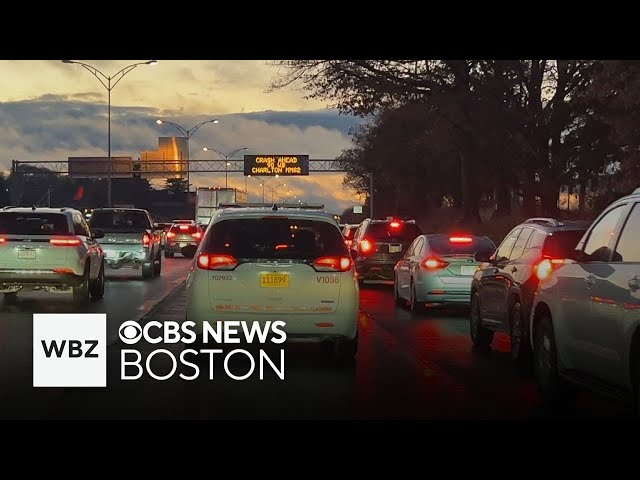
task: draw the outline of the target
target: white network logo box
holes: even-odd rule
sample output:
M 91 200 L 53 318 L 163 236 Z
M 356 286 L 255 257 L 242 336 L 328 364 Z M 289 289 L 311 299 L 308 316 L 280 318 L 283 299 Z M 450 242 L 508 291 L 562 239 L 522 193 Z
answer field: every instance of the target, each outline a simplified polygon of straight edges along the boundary
M 33 314 L 33 387 L 106 387 L 106 314 Z

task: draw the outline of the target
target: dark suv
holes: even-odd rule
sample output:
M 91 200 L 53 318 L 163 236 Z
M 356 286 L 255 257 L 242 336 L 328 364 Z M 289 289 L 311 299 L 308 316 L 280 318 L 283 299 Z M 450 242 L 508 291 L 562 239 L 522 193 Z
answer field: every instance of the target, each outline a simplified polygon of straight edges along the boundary
M 360 225 L 353 237 L 353 242 L 351 246 L 353 259 L 355 260 L 359 283 L 363 285 L 365 280 L 394 280 L 394 268 L 396 264 L 402 257 L 415 238 L 423 233 L 413 220 L 406 221 L 390 218 L 385 220 L 377 220 L 365 219 Z
M 530 314 L 534 295 L 540 281 L 548 276 L 552 270 L 558 268 L 571 254 L 589 226 L 589 222 L 563 222 L 550 218 L 531 218 L 516 227 L 507 235 L 491 258 L 481 258 L 482 254 L 475 258 L 480 261 L 486 262 L 476 273 L 472 282 L 471 295 L 470 334 L 475 347 L 488 348 L 496 331 L 506 333 L 511 337 L 511 356 L 521 367 L 528 368 L 531 364 L 531 350 L 528 336 Z

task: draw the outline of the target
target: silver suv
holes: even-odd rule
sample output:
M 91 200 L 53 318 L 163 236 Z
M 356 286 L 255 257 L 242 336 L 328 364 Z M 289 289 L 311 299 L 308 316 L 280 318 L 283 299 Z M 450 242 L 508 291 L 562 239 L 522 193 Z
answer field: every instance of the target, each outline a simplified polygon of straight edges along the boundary
M 569 381 L 612 396 L 633 396 L 636 409 L 640 412 L 640 187 L 632 194 L 622 198 L 607 207 L 586 232 L 568 259 L 539 284 L 533 303 L 531 334 L 536 379 L 545 400 L 558 400 L 561 394 L 570 392 L 565 381 Z
M 141 270 L 143 279 L 150 279 L 160 275 L 162 266 L 161 245 L 161 228 L 155 224 L 147 210 L 130 208 L 103 208 L 94 210 L 90 222 L 90 227 L 102 230 L 105 234 L 100 243 L 105 252 L 107 267 L 114 270 L 125 268 Z
M 16 302 L 18 292 L 24 289 L 54 292 L 72 292 L 75 301 L 82 302 L 103 297 L 105 284 L 104 269 L 104 252 L 96 240 L 105 234 L 97 229 L 91 232 L 82 214 L 77 210 L 65 208 L 5 207 L 0 212 L 0 292 L 4 294 L 6 302 Z

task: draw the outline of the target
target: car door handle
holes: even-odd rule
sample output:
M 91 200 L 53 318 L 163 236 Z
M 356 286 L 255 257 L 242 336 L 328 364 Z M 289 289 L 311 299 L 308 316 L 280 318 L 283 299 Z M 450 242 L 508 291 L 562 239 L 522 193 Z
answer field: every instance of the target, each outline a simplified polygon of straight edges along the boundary
M 628 285 L 630 289 L 630 290 L 634 291 L 640 289 L 640 280 L 636 275 L 635 277 L 629 280 Z
M 587 288 L 589 288 L 595 285 L 596 281 L 595 277 L 594 275 L 590 275 L 584 278 L 585 285 L 586 283 Z

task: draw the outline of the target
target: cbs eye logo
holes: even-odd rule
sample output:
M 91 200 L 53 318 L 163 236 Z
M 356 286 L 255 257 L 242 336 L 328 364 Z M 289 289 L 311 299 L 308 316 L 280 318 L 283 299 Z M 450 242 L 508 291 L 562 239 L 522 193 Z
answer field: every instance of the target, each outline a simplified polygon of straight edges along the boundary
M 142 329 L 138 322 L 131 320 L 123 322 L 119 329 L 119 336 L 122 342 L 128 345 L 131 345 L 137 343 L 143 335 Z

